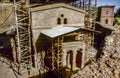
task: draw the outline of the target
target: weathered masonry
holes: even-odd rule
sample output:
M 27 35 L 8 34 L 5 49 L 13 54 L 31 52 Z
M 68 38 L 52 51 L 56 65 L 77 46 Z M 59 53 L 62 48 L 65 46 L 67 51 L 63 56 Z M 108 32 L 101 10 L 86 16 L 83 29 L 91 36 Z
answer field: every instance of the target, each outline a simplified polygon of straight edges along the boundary
M 78 8 L 62 3 L 58 3 L 56 4 L 44 5 L 31 8 L 31 24 L 32 22 L 31 28 L 32 32 L 31 33 L 31 40 L 34 39 L 31 44 L 32 45 L 31 62 L 33 66 L 37 67 L 38 60 L 40 60 L 42 59 L 39 66 L 51 68 L 52 69 L 66 66 L 67 67 L 73 70 L 74 69 L 83 67 L 88 59 L 95 56 L 97 51 L 94 49 L 93 45 L 94 39 L 98 47 L 96 48 L 97 50 L 100 44 L 101 46 L 102 41 L 103 41 L 105 36 L 108 35 L 110 31 L 115 29 L 114 28 L 110 26 L 106 26 L 107 24 L 104 26 L 100 24 L 104 24 L 103 23 L 99 23 L 100 21 L 96 24 L 95 29 L 95 30 L 103 32 L 100 34 L 95 34 L 95 40 L 93 37 L 93 33 L 99 33 L 95 31 L 87 28 L 87 27 L 85 24 L 85 17 L 87 13 L 87 12 Z M 5 24 L 1 26 L 0 33 L 3 33 L 14 28 L 14 22 L 15 20 L 13 15 L 14 13 L 13 8 L 13 4 L 9 3 L 7 4 L 2 4 L 1 7 L 2 13 L 1 18 L 4 17 L 10 17 Z M 16 62 L 18 61 L 18 56 L 16 46 L 15 38 L 14 37 L 10 38 L 14 41 L 11 43 L 15 45 L 12 46 L 11 44 L 12 50 L 11 55 L 12 59 Z M 112 17 L 112 16 L 108 18 L 109 19 L 113 18 Z M 1 40 L 1 47 L 2 45 L 2 38 Z M 105 18 L 103 17 L 99 18 L 101 19 Z M 0 20 L 1 23 L 4 21 Z M 16 34 L 14 33 L 13 33 L 12 36 Z M 11 7 L 7 8 L 5 8 L 9 6 Z M 38 57 L 37 59 L 37 55 L 38 53 Z M 9 12 L 6 11 L 10 10 L 9 11 Z M 6 15 L 4 14 L 5 12 L 6 14 Z M 104 36 L 102 35 L 103 33 L 104 35 Z M 33 48 L 34 45 L 34 50 Z
M 68 5 L 67 4 L 59 3 L 60 4 L 55 4 L 47 5 L 36 7 L 31 9 L 32 21 L 32 26 L 33 34 L 37 34 L 35 35 L 33 35 L 35 39 L 35 41 L 36 41 L 39 35 L 41 30 L 48 29 L 52 27 L 54 27 L 62 24 L 65 25 L 71 25 L 80 27 L 80 26 L 84 27 L 84 23 L 85 11 Z
M 114 16 L 114 7 L 116 6 L 112 5 L 107 5 L 99 7 L 98 14 L 98 16 L 97 21 L 98 21 L 103 24 L 109 26 L 113 26 Z
M 36 51 L 43 56 L 42 58 L 44 62 L 41 62 L 45 64 L 43 65 L 52 69 L 66 66 L 67 67 L 73 70 L 77 68 L 79 68 L 83 67 L 85 63 L 90 57 L 94 57 L 96 55 L 96 51 L 95 50 L 92 46 L 93 39 L 92 34 L 95 31 L 88 29 L 86 29 L 86 27 L 84 24 L 85 20 L 85 16 L 86 12 L 85 11 L 68 5 L 61 3 L 57 4 L 46 5 L 37 7 L 31 9 L 32 21 L 32 30 L 33 36 L 35 43 L 36 47 Z M 93 52 L 95 53 L 92 53 Z
M 73 7 L 75 5 L 62 0 L 58 0 L 58 2 L 62 2 L 63 1 L 65 3 L 52 3 L 34 4 L 29 5 L 29 0 L 0 0 L 0 54 L 0 61 L 4 55 L 4 59 L 5 59 L 9 58 L 11 63 L 10 67 L 14 69 L 18 74 L 22 74 L 22 72 L 28 75 L 32 75 L 48 72 L 45 70 L 58 69 L 59 71 L 59 68 L 64 67 L 73 70 L 83 68 L 87 61 L 96 56 L 96 54 L 100 55 L 101 44 L 102 44 L 105 37 L 111 33 L 111 31 L 115 30 L 113 26 L 112 28 L 113 18 L 113 10 L 114 6 L 102 6 L 100 10 L 101 10 L 99 17 L 99 18 L 96 20 L 100 22 L 95 22 L 96 16 L 96 12 L 92 12 L 96 10 L 95 6 L 97 5 L 90 2 L 95 1 L 96 4 L 96 0 L 89 0 L 87 1 L 88 5 L 84 5 L 84 1 L 80 3 L 79 8 Z M 30 0 L 30 2 L 32 2 L 37 1 L 39 0 Z M 90 7 L 94 5 L 95 7 Z
M 44 43 L 43 47 L 44 47 L 43 51 L 45 55 L 45 66 L 47 66 L 51 68 L 57 67 L 55 68 L 57 68 L 65 66 L 72 69 L 73 70 L 77 69 L 78 67 L 78 69 L 84 66 L 85 63 L 88 58 L 91 58 L 87 56 L 89 55 L 87 54 L 90 54 L 91 57 L 94 57 L 95 55 L 95 53 L 91 54 L 90 53 L 93 51 L 89 51 L 91 50 L 87 48 L 88 46 L 88 42 L 87 42 L 90 37 L 84 35 L 88 35 L 91 31 L 92 33 L 92 31 L 86 29 L 73 27 L 71 26 L 57 26 L 59 27 L 55 27 L 51 29 L 41 31 L 41 32 L 43 36 L 43 41 L 40 41 Z M 89 48 L 92 48 L 90 45 Z

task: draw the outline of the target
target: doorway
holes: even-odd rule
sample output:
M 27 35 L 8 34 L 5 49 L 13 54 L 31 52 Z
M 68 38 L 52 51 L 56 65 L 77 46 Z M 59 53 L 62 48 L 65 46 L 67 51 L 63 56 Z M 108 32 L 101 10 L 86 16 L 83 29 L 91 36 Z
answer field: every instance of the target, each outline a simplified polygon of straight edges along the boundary
M 81 68 L 82 64 L 82 49 L 80 49 L 77 51 L 76 60 L 76 66 L 79 68 Z
M 67 63 L 67 67 L 69 67 L 69 65 L 72 70 L 73 64 L 73 52 L 74 51 L 70 50 L 67 52 L 67 57 L 66 61 Z

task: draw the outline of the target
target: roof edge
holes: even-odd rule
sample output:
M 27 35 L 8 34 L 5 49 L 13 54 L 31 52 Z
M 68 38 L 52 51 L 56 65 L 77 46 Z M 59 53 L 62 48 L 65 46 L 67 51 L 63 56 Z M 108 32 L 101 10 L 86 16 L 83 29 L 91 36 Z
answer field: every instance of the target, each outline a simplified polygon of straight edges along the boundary
M 86 13 L 86 11 L 72 6 L 68 5 L 64 3 L 55 3 L 57 4 L 53 4 L 47 5 L 39 6 L 32 8 L 31 7 L 31 12 L 34 12 L 44 10 L 50 9 L 54 8 L 63 7 L 74 10 L 84 13 Z
M 116 28 L 112 26 L 108 26 L 103 24 L 99 22 L 96 22 L 96 24 L 98 24 L 103 28 L 104 28 L 114 31 L 116 30 Z
M 115 5 L 101 5 L 103 6 L 99 6 L 102 7 L 115 7 Z

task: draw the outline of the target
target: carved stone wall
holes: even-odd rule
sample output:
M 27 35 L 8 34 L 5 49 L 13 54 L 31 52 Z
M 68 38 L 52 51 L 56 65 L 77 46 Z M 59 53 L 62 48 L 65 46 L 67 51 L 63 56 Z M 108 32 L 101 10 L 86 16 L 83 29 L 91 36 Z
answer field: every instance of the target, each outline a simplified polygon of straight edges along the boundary
M 110 25 L 111 27 L 113 25 L 114 17 L 114 6 L 102 6 L 101 8 L 100 21 L 102 24 Z
M 77 58 L 76 60 L 77 54 L 77 53 L 80 49 L 81 50 L 81 54 L 82 54 L 80 58 L 83 59 L 81 61 L 81 67 L 85 66 L 84 65 L 84 57 L 86 45 L 84 42 L 80 42 L 76 41 L 78 42 L 69 42 L 63 43 L 63 66 L 67 66 L 67 67 L 72 69 L 73 70 L 77 68 L 76 64 Z M 72 56 L 73 59 L 70 59 L 70 55 L 71 54 L 67 53 L 71 51 L 73 53 Z M 72 64 L 70 64 L 70 61 L 72 61 Z M 82 57 L 83 58 L 81 58 L 81 57 Z M 72 65 L 72 66 L 71 67 L 71 65 Z
M 67 26 L 80 26 L 84 27 L 84 23 L 85 11 L 82 10 L 65 4 L 60 3 L 62 4 L 45 5 L 45 6 L 36 7 L 31 9 L 32 13 L 31 11 L 32 19 L 32 26 L 33 36 L 35 40 L 35 42 L 40 34 L 40 31 L 43 30 L 51 28 L 55 26 L 62 25 L 60 24 Z

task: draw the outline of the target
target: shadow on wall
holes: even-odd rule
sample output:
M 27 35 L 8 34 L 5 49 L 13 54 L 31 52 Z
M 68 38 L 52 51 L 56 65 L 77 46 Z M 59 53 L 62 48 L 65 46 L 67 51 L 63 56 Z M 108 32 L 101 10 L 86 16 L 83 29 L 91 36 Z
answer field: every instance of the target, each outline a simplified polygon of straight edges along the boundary
M 36 50 L 39 55 L 39 56 L 37 56 L 41 58 L 41 63 L 43 62 L 44 63 L 43 67 L 45 67 L 46 66 L 50 68 L 53 68 L 51 67 L 52 59 L 51 59 L 52 53 L 51 53 L 51 39 L 46 36 L 42 34 L 39 35 L 38 39 L 37 39 L 37 41 L 36 41 Z M 44 55 L 44 56 L 43 55 Z M 42 56 L 43 56 L 43 57 Z
M 28 78 L 70 78 L 65 75 L 67 75 L 66 72 L 65 68 L 62 68 L 58 70 L 50 70 L 47 72 L 40 75 L 41 74 L 34 76 Z
M 38 53 L 43 51 L 47 51 L 50 46 L 51 46 L 51 42 L 48 37 L 42 34 L 40 34 L 36 42 L 36 49 Z
M 9 59 L 13 61 L 12 46 L 11 48 L 10 37 L 7 35 L 3 34 L 1 35 L 0 36 L 0 55 L 1 55 L 8 58 Z

